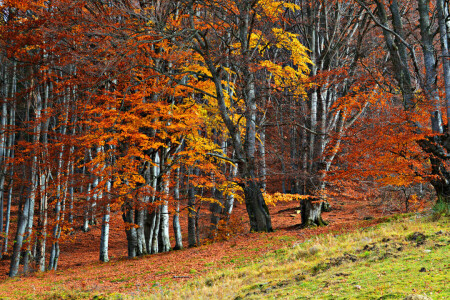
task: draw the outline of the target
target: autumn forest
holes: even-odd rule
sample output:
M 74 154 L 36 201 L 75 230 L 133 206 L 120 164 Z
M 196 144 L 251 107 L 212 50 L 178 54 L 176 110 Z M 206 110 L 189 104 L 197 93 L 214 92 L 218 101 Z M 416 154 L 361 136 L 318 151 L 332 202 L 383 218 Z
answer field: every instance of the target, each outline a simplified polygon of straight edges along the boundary
M 119 216 L 125 230 L 128 258 L 198 246 L 205 242 L 226 239 L 236 227 L 235 206 L 245 206 L 246 221 L 241 223 L 247 232 L 272 232 L 276 227 L 268 206 L 291 201 L 298 206 L 301 222 L 293 223 L 298 229 L 328 225 L 321 213 L 333 210 L 337 200 L 374 202 L 394 196 L 401 200 L 401 212 L 413 212 L 432 207 L 448 211 L 450 206 L 450 128 L 447 121 L 450 113 L 450 9 L 448 0 L 282 0 L 0 0 L 0 257 L 9 261 L 8 277 L 57 270 L 61 244 L 96 227 L 100 228 L 98 260 L 108 263 L 111 231 L 110 220 Z

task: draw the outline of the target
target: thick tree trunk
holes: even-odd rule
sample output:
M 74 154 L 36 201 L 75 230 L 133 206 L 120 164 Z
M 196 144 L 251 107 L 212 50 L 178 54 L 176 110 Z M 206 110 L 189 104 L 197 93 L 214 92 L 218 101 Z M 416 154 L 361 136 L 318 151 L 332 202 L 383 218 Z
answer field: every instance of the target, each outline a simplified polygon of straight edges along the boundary
M 156 211 L 149 213 L 147 210 L 146 215 L 147 213 L 146 220 L 144 229 L 145 239 L 145 244 L 147 253 L 150 254 L 152 253 L 152 246 L 153 234 L 155 230 L 156 224 Z
M 440 106 L 439 92 L 437 86 L 437 75 L 435 55 L 435 51 L 433 43 L 433 36 L 431 30 L 429 15 L 429 0 L 418 0 L 418 8 L 420 16 L 419 21 L 421 36 L 421 44 L 423 52 L 425 70 L 426 74 L 425 89 L 425 93 L 427 98 L 432 101 L 435 110 L 431 112 L 432 131 L 436 133 L 443 133 L 442 117 L 440 110 L 441 104 Z
M 450 114 L 450 65 L 449 34 L 450 33 L 449 26 L 450 24 L 448 18 L 449 14 L 447 9 L 445 11 L 445 5 L 444 0 L 437 0 L 436 4 L 438 15 L 439 28 L 441 45 L 442 51 L 443 75 L 445 91 L 445 101 L 447 117 L 447 120 L 449 120 Z M 450 134 L 450 126 L 447 126 L 447 130 Z M 446 8 L 448 9 L 448 3 Z
M 137 237 L 136 228 L 134 227 L 135 221 L 135 211 L 132 206 L 128 203 L 126 204 L 125 205 L 123 215 L 123 219 L 126 225 L 126 234 L 128 246 L 128 257 L 132 258 L 137 256 L 137 242 L 138 244 Z
M 248 105 L 246 116 L 246 133 L 244 146 L 245 154 L 245 163 L 243 164 L 244 186 L 244 193 L 247 212 L 249 216 L 251 231 L 258 232 L 269 232 L 273 231 L 271 223 L 271 219 L 269 211 L 262 194 L 260 185 L 256 178 L 255 173 L 256 167 L 255 163 L 256 141 L 256 115 L 257 111 L 256 100 L 256 92 L 254 82 L 254 78 L 247 69 L 244 69 L 244 74 L 246 78 L 248 78 L 246 90 L 247 92 L 247 107 Z
M 324 209 L 325 202 L 321 201 L 315 201 L 311 199 L 302 199 L 300 203 L 301 203 L 301 211 L 302 227 L 319 226 L 323 226 L 328 224 L 322 219 L 322 212 Z
M 434 182 L 432 184 L 437 194 L 436 208 L 437 207 L 443 206 L 442 209 L 449 211 L 450 207 L 450 185 L 446 184 L 442 184 L 442 182 Z
M 219 192 L 215 189 L 213 189 L 213 196 L 216 201 L 220 201 L 220 203 L 216 202 L 214 202 L 210 203 L 209 207 L 210 215 L 210 219 L 209 238 L 211 239 L 215 237 L 217 232 L 218 226 L 222 212 L 222 206 L 224 205 L 220 204 L 223 202 L 221 193 Z
M 142 208 L 138 208 L 137 210 L 136 208 L 136 222 L 137 226 L 138 226 L 136 230 L 137 238 L 137 255 L 139 256 L 144 255 L 148 253 L 147 250 L 145 238 L 145 225 L 147 212 L 146 209 Z M 149 197 L 147 197 L 145 195 L 144 199 Z
M 244 185 L 244 190 L 245 202 L 248 215 L 249 215 L 251 231 L 258 232 L 264 231 L 269 232 L 273 231 L 270 217 L 268 208 L 265 202 L 259 185 L 255 179 L 248 179 Z
M 38 155 L 36 148 L 32 157 L 31 178 L 31 190 L 29 195 L 26 200 L 25 204 L 18 223 L 15 241 L 13 253 L 11 260 L 9 277 L 13 277 L 18 274 L 20 258 L 23 245 L 25 242 L 24 259 L 23 258 L 24 265 L 24 272 L 26 273 L 29 271 L 30 267 L 32 244 L 31 237 L 33 232 L 34 214 L 34 210 L 35 202 L 38 191 L 38 184 L 39 180 L 38 175 Z M 36 91 L 34 95 L 36 102 L 35 117 L 38 123 L 34 131 L 35 134 L 34 139 L 35 144 L 39 143 L 41 138 L 42 122 L 41 124 L 42 99 L 39 91 Z

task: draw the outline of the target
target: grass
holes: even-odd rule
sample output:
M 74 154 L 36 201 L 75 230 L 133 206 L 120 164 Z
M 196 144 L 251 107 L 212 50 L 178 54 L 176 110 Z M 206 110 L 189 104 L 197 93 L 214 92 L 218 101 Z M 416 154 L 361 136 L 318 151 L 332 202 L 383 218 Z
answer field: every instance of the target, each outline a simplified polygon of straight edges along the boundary
M 450 285 L 448 281 L 450 274 L 450 220 L 448 216 L 440 217 L 420 217 L 410 214 L 388 218 L 386 222 L 370 228 L 361 229 L 345 234 L 325 234 L 313 237 L 306 241 L 297 241 L 291 237 L 277 239 L 288 241 L 290 246 L 255 257 L 250 261 L 242 257 L 222 257 L 222 268 L 205 275 L 193 268 L 188 272 L 197 278 L 181 283 L 174 283 L 171 276 L 157 282 L 150 282 L 146 285 L 138 287 L 127 281 L 132 274 L 106 280 L 124 283 L 122 287 L 127 292 L 108 294 L 95 290 L 68 290 L 61 286 L 57 286 L 50 292 L 38 295 L 26 295 L 31 299 L 43 298 L 49 299 L 245 299 L 404 299 L 407 295 L 416 294 L 427 295 L 433 299 L 450 299 Z M 48 284 L 42 277 L 41 284 Z
M 405 215 L 390 219 L 387 223 L 340 236 L 328 235 L 317 236 L 305 242 L 269 253 L 256 262 L 243 267 L 217 271 L 199 279 L 186 283 L 181 287 L 167 286 L 150 296 L 141 295 L 141 299 L 298 299 L 402 299 L 411 294 L 427 295 L 433 299 L 450 299 L 450 284 L 448 280 L 450 273 L 450 259 L 448 254 L 450 250 L 450 223 L 447 217 L 432 221 L 428 218 L 418 218 L 414 215 Z

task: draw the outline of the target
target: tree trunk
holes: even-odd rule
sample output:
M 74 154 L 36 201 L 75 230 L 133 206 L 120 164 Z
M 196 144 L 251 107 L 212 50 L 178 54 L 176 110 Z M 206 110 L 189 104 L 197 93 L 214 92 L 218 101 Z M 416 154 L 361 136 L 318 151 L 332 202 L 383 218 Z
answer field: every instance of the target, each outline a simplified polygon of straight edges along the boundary
M 89 212 L 91 205 L 90 201 L 91 197 L 90 195 L 91 191 L 91 188 L 92 184 L 90 183 L 88 183 L 87 192 L 86 203 L 84 207 L 84 215 L 82 231 L 84 232 L 88 232 L 89 230 Z
M 132 258 L 137 256 L 137 242 L 138 244 L 137 237 L 136 228 L 134 227 L 135 223 L 135 211 L 130 203 L 128 203 L 124 204 L 123 221 L 124 219 L 126 230 L 125 228 L 128 246 L 128 258 Z
M 34 199 L 30 199 L 30 197 L 28 197 L 23 207 L 23 211 L 19 216 L 15 241 L 11 258 L 9 277 L 14 277 L 18 274 L 21 255 L 21 249 L 23 244 L 24 238 L 25 233 L 27 228 L 27 224 L 30 212 L 30 204 L 34 205 Z
M 174 250 L 179 250 L 183 248 L 182 237 L 181 228 L 179 220 L 180 206 L 180 197 L 179 193 L 180 187 L 180 168 L 177 168 L 176 171 L 175 185 L 174 192 L 175 208 L 175 212 L 173 218 L 173 228 L 174 232 L 175 242 Z
M 7 102 L 5 98 L 8 96 L 6 93 L 4 99 L 0 99 L 3 102 L 2 107 L 3 107 L 2 111 L 0 127 L 0 234 L 3 234 L 4 224 L 4 201 L 6 193 L 5 192 L 5 185 L 6 175 L 8 171 L 8 164 L 6 163 L 7 143 L 6 125 L 7 123 Z M 7 74 L 6 70 L 4 70 L 2 65 L 2 70 L 5 76 L 4 80 L 6 84 Z M 0 258 L 3 256 L 0 252 Z M 4 85 L 7 86 L 7 84 Z M 7 88 L 4 89 L 7 90 Z
M 236 192 L 233 190 L 230 194 L 226 196 L 223 213 L 224 213 L 224 218 L 228 221 L 233 209 L 234 205 L 235 198 L 233 193 Z M 230 180 L 232 180 L 236 177 L 238 169 L 238 164 L 233 165 L 235 166 L 231 166 L 231 176 Z
M 450 62 L 449 39 L 449 34 L 447 23 L 448 15 L 448 11 L 445 10 L 445 5 L 444 0 L 437 0 L 436 4 L 437 10 L 440 37 L 442 53 L 443 74 L 445 93 L 445 104 L 446 106 L 447 120 L 450 116 Z M 450 134 L 450 126 L 447 126 L 447 130 Z
M 104 214 L 102 218 L 101 236 L 100 243 L 100 261 L 104 262 L 108 262 L 109 260 L 108 250 L 109 246 L 109 232 L 110 212 L 110 208 L 109 203 L 106 205 Z
M 11 132 L 9 136 L 9 156 L 11 160 L 9 168 L 9 180 L 8 187 L 9 187 L 5 220 L 6 224 L 5 225 L 3 246 L 0 250 L 4 253 L 8 253 L 8 246 L 10 223 L 11 209 L 13 189 L 14 168 L 15 166 L 13 162 L 12 162 L 15 156 L 15 151 L 14 147 L 15 143 L 15 132 Z M 16 103 L 17 102 L 13 101 L 10 111 L 10 120 L 9 124 L 12 128 L 16 123 Z M 12 90 L 11 96 L 15 98 L 16 92 L 17 81 L 16 66 L 16 62 L 14 62 L 14 72 Z
M 244 148 L 245 150 L 245 163 L 242 165 L 244 169 L 242 173 L 244 176 L 244 193 L 247 212 L 249 216 L 251 231 L 258 232 L 269 232 L 273 231 L 271 223 L 271 219 L 269 211 L 262 194 L 260 185 L 256 179 L 255 173 L 256 131 L 256 115 L 257 111 L 254 81 L 254 77 L 249 74 L 249 70 L 245 69 L 244 73 L 248 79 L 246 88 L 247 92 L 247 107 L 248 105 L 246 116 L 246 132 Z
M 48 270 L 56 270 L 57 266 L 57 261 L 59 257 L 59 242 L 58 242 L 60 231 L 60 224 L 58 224 L 60 222 L 61 204 L 60 200 L 58 200 L 55 208 L 56 220 L 57 224 L 56 224 L 53 230 L 53 238 L 54 240 L 51 248 L 49 261 Z
M 160 223 L 161 225 L 160 218 L 161 216 L 160 207 L 157 207 L 154 213 L 154 225 L 153 234 L 151 237 L 151 252 L 149 252 L 153 254 L 159 252 L 159 239 Z
M 197 213 L 195 206 L 195 188 L 192 184 L 190 179 L 188 185 L 188 208 L 187 206 L 188 214 L 188 243 L 189 247 L 194 247 L 198 245 L 198 241 L 196 237 L 196 226 L 195 217 Z M 190 168 L 188 176 L 192 176 L 193 174 L 192 168 Z
M 152 254 L 152 245 L 153 235 L 155 230 L 156 224 L 156 210 L 151 213 L 147 211 L 146 213 L 147 215 L 144 229 L 146 250 L 148 254 Z
M 302 227 L 306 228 L 312 226 L 323 226 L 327 224 L 322 218 L 321 214 L 323 210 L 324 204 L 326 202 L 320 201 L 315 201 L 311 199 L 302 199 L 300 203 L 301 203 L 301 211 Z
M 261 164 L 260 169 L 261 187 L 264 192 L 266 192 L 267 188 L 267 173 L 266 152 L 266 139 L 265 128 L 262 128 L 261 132 L 260 133 L 260 146 Z
M 17 229 L 13 254 L 11 261 L 9 277 L 13 277 L 16 276 L 18 272 L 23 243 L 25 242 L 24 259 L 23 258 L 24 266 L 24 272 L 27 273 L 30 268 L 29 264 L 31 260 L 32 252 L 31 254 L 32 243 L 31 238 L 33 231 L 35 201 L 38 191 L 38 184 L 39 180 L 38 175 L 38 160 L 39 156 L 38 149 L 35 148 L 32 158 L 31 177 L 31 190 L 23 208 L 21 215 L 23 215 L 19 222 Z M 34 130 L 35 135 L 34 140 L 35 145 L 39 144 L 41 138 L 42 122 L 41 124 L 42 102 L 42 98 L 38 89 L 33 95 L 36 102 L 35 117 L 38 122 Z
M 147 211 L 145 208 L 139 207 L 136 211 L 136 224 L 138 227 L 136 228 L 137 240 L 137 255 L 139 256 L 144 255 L 148 253 L 147 250 L 145 238 L 145 226 Z M 144 195 L 144 199 L 149 197 L 145 196 Z
M 273 231 L 270 217 L 268 208 L 265 202 L 259 186 L 255 179 L 247 179 L 247 180 L 244 186 L 244 190 L 245 202 L 248 215 L 249 215 L 251 231 L 257 232 L 264 231 L 269 232 Z
M 161 252 L 166 252 L 170 251 L 171 248 L 169 230 L 169 217 L 168 204 L 169 192 L 170 176 L 170 172 L 164 176 L 164 195 L 163 197 L 165 198 L 160 210 L 161 214 L 160 221 L 161 219 L 160 232 L 161 240 L 161 244 L 159 250 Z
M 429 0 L 418 0 L 418 8 L 420 17 L 419 21 L 421 36 L 421 44 L 423 52 L 425 71 L 426 73 L 425 90 L 426 97 L 431 100 L 435 110 L 431 114 L 432 130 L 436 133 L 443 133 L 442 117 L 440 110 L 440 105 L 439 92 L 437 86 L 437 74 L 435 56 L 435 51 L 433 43 L 433 36 L 431 32 L 429 13 L 429 8 L 428 6 Z

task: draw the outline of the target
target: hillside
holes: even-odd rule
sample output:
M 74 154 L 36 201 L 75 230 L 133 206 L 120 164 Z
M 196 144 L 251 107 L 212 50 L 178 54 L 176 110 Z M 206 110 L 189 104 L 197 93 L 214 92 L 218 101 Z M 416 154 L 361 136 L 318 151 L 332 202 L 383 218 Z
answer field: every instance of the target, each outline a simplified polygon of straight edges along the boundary
M 212 298 L 235 299 L 450 299 L 450 259 L 449 255 L 450 245 L 449 219 L 432 220 L 430 216 L 413 214 L 393 217 L 374 227 L 364 228 L 340 235 L 329 233 L 313 237 L 305 241 L 293 240 L 289 247 L 285 247 L 262 256 L 256 261 L 243 267 L 216 271 L 201 279 L 185 284 L 180 291 L 176 286 L 161 287 L 158 295 L 150 298 L 183 299 L 207 299 Z M 147 297 L 141 294 L 145 300 Z
M 124 234 L 112 236 L 112 260 L 108 263 L 98 263 L 98 246 L 91 242 L 97 238 L 98 230 L 93 230 L 88 233 L 77 233 L 75 241 L 67 241 L 61 256 L 61 265 L 57 272 L 47 272 L 15 279 L 4 279 L 0 285 L 0 297 L 13 299 L 22 298 L 66 298 L 75 299 L 92 298 L 99 295 L 109 298 L 161 296 L 168 298 L 219 298 L 219 290 L 229 291 L 225 298 L 245 297 L 275 297 L 291 295 L 302 286 L 300 295 L 321 297 L 323 292 L 339 291 L 334 288 L 341 279 L 347 282 L 358 282 L 349 286 L 364 286 L 364 291 L 368 291 L 368 283 L 356 281 L 358 274 L 366 274 L 368 268 L 382 275 L 395 259 L 401 265 L 405 260 L 414 262 L 419 258 L 427 270 L 432 270 L 436 277 L 426 277 L 429 273 L 411 273 L 411 280 L 417 280 L 423 284 L 430 282 L 430 286 L 422 286 L 418 292 L 443 291 L 441 285 L 436 286 L 429 279 L 449 277 L 449 261 L 447 253 L 449 249 L 448 220 L 433 222 L 417 219 L 414 214 L 393 222 L 382 215 L 388 209 L 378 203 L 356 202 L 342 202 L 331 212 L 325 214 L 325 219 L 331 222 L 328 227 L 302 229 L 291 225 L 300 222 L 295 209 L 298 203 L 292 202 L 271 207 L 276 231 L 272 233 L 248 233 L 246 219 L 240 223 L 243 227 L 227 241 L 205 244 L 199 247 L 131 259 L 126 259 L 126 242 Z M 417 247 L 404 239 L 412 232 L 423 232 L 428 238 L 424 244 Z M 241 205 L 236 208 L 236 214 L 245 218 L 245 208 Z M 6 273 L 8 261 L 2 261 L 2 274 Z M 395 246 L 404 247 L 403 251 L 392 250 Z M 372 229 L 365 229 L 379 223 L 384 223 Z M 434 264 L 425 258 L 441 261 Z M 392 277 L 383 275 L 386 280 L 391 281 Z M 112 222 L 117 226 L 121 226 L 120 222 Z M 361 268 L 356 272 L 348 269 Z M 441 235 L 434 235 L 439 231 L 443 231 Z M 394 252 L 391 257 L 387 250 Z M 180 282 L 184 287 L 179 290 Z M 358 261 L 352 262 L 355 256 Z

